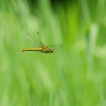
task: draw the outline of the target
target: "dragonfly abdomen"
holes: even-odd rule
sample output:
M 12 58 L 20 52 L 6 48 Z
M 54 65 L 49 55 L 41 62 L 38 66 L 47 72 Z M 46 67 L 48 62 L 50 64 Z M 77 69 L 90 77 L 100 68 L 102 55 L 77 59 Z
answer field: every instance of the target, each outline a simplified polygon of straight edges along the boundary
M 30 51 L 41 51 L 43 49 L 41 48 L 25 48 L 24 50 L 23 48 L 21 52 Z

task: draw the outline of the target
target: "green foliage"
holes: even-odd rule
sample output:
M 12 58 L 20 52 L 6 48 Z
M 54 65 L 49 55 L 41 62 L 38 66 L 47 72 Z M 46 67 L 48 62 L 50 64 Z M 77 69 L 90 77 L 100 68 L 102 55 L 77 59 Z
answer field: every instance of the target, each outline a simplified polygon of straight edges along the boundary
M 37 3 L 32 1 L 22 0 L 11 0 L 9 1 L 5 0 L 1 0 L 0 3 L 0 65 L 0 106 L 101 106 L 105 106 L 106 92 L 105 90 L 106 86 L 106 67 L 105 63 L 106 59 L 106 29 L 106 14 L 105 12 L 106 8 L 106 4 L 105 0 L 89 0 L 90 1 L 84 0 L 74 1 L 64 5 L 60 3 L 56 3 L 52 7 L 50 0 L 38 0 Z M 25 35 L 28 31 L 33 37 L 38 30 L 41 36 L 42 41 L 47 45 L 57 45 L 62 44 L 63 48 L 59 47 L 54 48 L 54 53 L 50 54 L 45 54 L 37 52 L 21 52 L 22 48 L 27 48 L 28 46 Z

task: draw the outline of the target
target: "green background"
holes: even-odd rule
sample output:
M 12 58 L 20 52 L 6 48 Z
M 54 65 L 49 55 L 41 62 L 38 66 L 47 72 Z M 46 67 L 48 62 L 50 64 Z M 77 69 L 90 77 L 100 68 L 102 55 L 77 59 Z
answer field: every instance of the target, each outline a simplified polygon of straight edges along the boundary
M 106 106 L 106 0 L 44 0 L 0 0 L 0 106 Z M 45 54 L 38 52 L 21 52 L 22 49 L 28 47 L 25 36 L 24 35 L 28 32 L 33 36 L 38 31 L 39 31 L 43 42 L 47 45 L 56 45 L 61 44 L 64 48 L 54 48 L 54 53 L 49 54 Z

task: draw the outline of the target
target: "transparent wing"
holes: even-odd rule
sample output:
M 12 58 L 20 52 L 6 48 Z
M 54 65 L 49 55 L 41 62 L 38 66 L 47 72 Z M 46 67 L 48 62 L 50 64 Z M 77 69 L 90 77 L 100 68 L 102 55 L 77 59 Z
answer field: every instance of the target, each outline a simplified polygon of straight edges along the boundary
M 28 45 L 30 45 L 30 47 L 40 47 L 44 46 L 44 45 L 41 40 L 40 36 L 39 34 L 39 38 L 37 34 L 37 36 L 33 35 L 35 36 L 31 36 L 28 32 L 25 36 L 27 41 Z
M 63 48 L 62 44 L 56 44 L 54 45 L 49 45 L 48 47 L 60 48 L 61 50 Z
M 39 42 L 42 47 L 45 46 L 41 39 L 39 32 L 36 33 L 39 35 Z

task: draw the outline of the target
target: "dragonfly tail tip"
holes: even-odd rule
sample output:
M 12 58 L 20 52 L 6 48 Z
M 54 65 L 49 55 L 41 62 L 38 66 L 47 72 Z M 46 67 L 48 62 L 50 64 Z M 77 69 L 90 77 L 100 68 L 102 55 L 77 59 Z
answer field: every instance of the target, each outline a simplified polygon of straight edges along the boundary
M 21 52 L 25 52 L 24 48 L 23 50 L 22 48 Z

